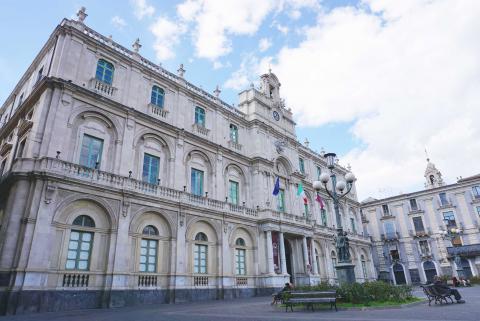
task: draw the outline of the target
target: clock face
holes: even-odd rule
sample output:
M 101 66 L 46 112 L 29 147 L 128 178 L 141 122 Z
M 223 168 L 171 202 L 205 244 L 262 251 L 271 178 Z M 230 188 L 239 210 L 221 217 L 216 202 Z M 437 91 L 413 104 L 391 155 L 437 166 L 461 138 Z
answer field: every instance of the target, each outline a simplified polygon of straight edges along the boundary
M 277 111 L 273 111 L 273 118 L 277 121 L 279 121 L 280 117 L 279 113 Z

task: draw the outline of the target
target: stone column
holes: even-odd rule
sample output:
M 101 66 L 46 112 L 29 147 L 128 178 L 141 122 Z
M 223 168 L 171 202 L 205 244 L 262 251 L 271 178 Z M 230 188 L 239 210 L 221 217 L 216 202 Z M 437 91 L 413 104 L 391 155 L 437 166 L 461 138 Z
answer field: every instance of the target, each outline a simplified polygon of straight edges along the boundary
M 274 269 L 273 254 L 272 239 L 272 235 L 271 231 L 266 231 L 266 239 L 267 245 L 266 243 L 267 249 L 267 270 L 268 274 L 274 274 Z
M 285 252 L 284 237 L 283 232 L 279 232 L 280 251 L 281 269 L 281 270 L 283 274 L 287 274 L 288 272 L 287 273 L 286 259 Z
M 313 273 L 316 275 L 318 275 L 319 271 L 318 270 L 318 263 L 316 258 L 315 251 L 314 239 L 312 237 L 311 240 L 311 253 L 313 269 Z
M 308 258 L 308 250 L 306 236 L 303 236 L 303 249 L 304 263 L 306 274 L 308 273 L 307 268 L 308 263 L 309 265 Z

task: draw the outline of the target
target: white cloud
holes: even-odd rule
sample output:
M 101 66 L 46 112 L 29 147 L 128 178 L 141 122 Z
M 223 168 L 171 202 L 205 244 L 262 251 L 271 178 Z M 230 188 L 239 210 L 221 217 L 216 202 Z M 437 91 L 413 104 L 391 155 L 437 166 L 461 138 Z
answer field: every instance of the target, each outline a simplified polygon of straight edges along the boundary
M 350 162 L 358 178 L 359 197 L 376 196 L 379 188 L 406 192 L 423 186 L 423 174 L 426 164 L 423 150 L 427 145 L 430 156 L 450 183 L 457 176 L 466 176 L 479 172 L 478 161 L 480 157 L 480 127 L 477 122 L 480 108 L 480 20 L 480 3 L 467 0 L 420 0 L 416 1 L 376 0 L 364 0 L 362 6 L 337 8 L 329 12 L 320 12 L 316 26 L 306 28 L 305 40 L 296 47 L 284 47 L 275 58 L 276 64 L 272 68 L 282 83 L 282 95 L 293 110 L 299 124 L 305 126 L 316 126 L 339 121 L 353 121 L 352 134 L 360 141 L 359 147 L 346 154 L 342 163 Z M 248 69 L 242 65 L 229 84 L 232 89 L 248 82 L 242 72 Z
M 233 72 L 229 79 L 225 83 L 223 87 L 233 89 L 239 91 L 247 88 L 250 84 L 258 82 L 258 75 L 267 72 L 271 63 L 272 57 L 267 57 L 260 59 L 256 56 L 251 53 L 244 56 L 241 63 L 240 67 L 237 71 Z
M 266 38 L 261 38 L 259 44 L 259 49 L 262 53 L 263 52 L 269 49 L 272 45 L 272 43 L 270 39 Z
M 286 26 L 279 24 L 280 23 L 275 23 L 274 25 L 277 29 L 279 31 L 283 34 L 285 35 L 288 34 L 289 30 L 290 29 Z
M 144 18 L 145 17 L 152 17 L 155 12 L 155 8 L 152 5 L 148 4 L 146 0 L 131 0 L 131 2 L 134 7 L 134 15 L 140 20 Z
M 124 19 L 118 16 L 114 16 L 113 18 L 112 16 L 111 22 L 114 27 L 120 30 L 122 30 L 127 24 Z
M 180 41 L 180 37 L 186 32 L 186 27 L 180 23 L 172 21 L 165 17 L 159 17 L 150 27 L 151 32 L 154 34 L 155 38 L 154 46 L 153 46 L 156 53 L 157 59 L 162 60 L 166 60 L 175 57 L 174 48 Z

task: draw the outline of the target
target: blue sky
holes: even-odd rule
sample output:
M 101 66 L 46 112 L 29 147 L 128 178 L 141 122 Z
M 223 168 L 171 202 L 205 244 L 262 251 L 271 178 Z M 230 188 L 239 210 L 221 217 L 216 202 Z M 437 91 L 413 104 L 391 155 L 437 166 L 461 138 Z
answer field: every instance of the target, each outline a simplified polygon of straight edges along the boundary
M 297 136 L 302 143 L 307 136 L 311 149 L 333 151 L 340 155 L 342 165 L 351 164 L 358 178 L 360 199 L 371 195 L 379 197 L 422 188 L 425 165 L 424 152 L 425 146 L 448 182 L 453 182 L 456 176 L 466 176 L 478 173 L 476 161 L 480 155 L 480 128 L 472 120 L 478 117 L 479 104 L 480 58 L 480 2 L 465 0 L 356 0 L 193 0 L 171 1 L 137 0 L 112 1 L 70 0 L 21 1 L 3 0 L 2 4 L 0 66 L 0 101 L 4 101 L 57 24 L 65 17 L 73 19 L 78 8 L 85 5 L 88 15 L 85 24 L 105 35 L 112 35 L 115 41 L 129 48 L 136 38 L 140 38 L 142 55 L 174 72 L 183 62 L 188 80 L 211 93 L 218 84 L 222 90 L 221 98 L 231 104 L 237 104 L 237 94 L 271 67 L 282 83 L 281 94 L 292 109 L 297 123 Z M 459 159 L 451 157 L 453 153 L 461 155 L 462 167 L 457 166 Z

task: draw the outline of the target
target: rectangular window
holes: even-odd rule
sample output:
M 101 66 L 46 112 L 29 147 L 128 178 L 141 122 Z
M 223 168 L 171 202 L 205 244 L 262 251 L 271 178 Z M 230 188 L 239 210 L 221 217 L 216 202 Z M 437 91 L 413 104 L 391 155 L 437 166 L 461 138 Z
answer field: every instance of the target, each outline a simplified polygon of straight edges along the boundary
M 391 259 L 394 260 L 398 260 L 400 259 L 398 250 L 396 249 L 394 250 L 390 250 Z
M 99 168 L 101 160 L 103 145 L 103 140 L 86 134 L 84 134 L 83 139 L 82 145 L 80 153 L 80 165 L 92 168 Z
M 425 232 L 422 218 L 420 217 L 414 217 L 412 218 L 415 230 L 417 234 L 423 234 Z
M 2 163 L 2 167 L 0 169 L 0 176 L 3 172 L 3 170 L 5 161 L 3 162 Z M 480 206 L 478 206 L 476 207 L 477 213 L 480 217 Z
M 17 153 L 16 157 L 18 158 L 22 158 L 23 156 L 24 149 L 25 147 L 26 139 L 22 140 L 24 141 L 21 141 L 18 147 Z
M 320 166 L 318 166 L 316 167 L 317 173 L 317 178 L 319 181 L 320 177 L 320 176 L 322 172 L 322 170 Z
M 336 258 L 332 258 L 333 272 L 334 277 L 336 278 L 337 276 L 336 270 L 337 260 Z
M 393 222 L 385 222 L 384 225 L 385 232 L 387 240 L 388 239 L 394 239 L 396 235 L 396 233 L 395 226 Z
M 367 274 L 366 263 L 365 261 L 361 261 L 362 268 L 363 274 L 364 279 L 367 279 Z
M 23 102 L 23 100 L 24 94 L 22 93 L 19 98 L 18 104 L 17 107 L 21 105 Z
M 246 275 L 246 260 L 245 262 L 246 250 L 244 249 L 236 249 L 236 274 L 239 275 Z
M 445 224 L 449 230 L 451 228 L 456 228 L 457 226 L 454 213 L 452 212 L 454 211 L 447 211 L 449 212 L 444 212 L 443 215 Z
M 203 171 L 192 168 L 191 171 L 191 193 L 198 196 L 203 196 L 203 189 L 204 173 Z
M 410 204 L 410 207 L 412 211 L 417 211 L 418 209 L 418 208 L 417 204 L 416 199 L 411 199 L 409 200 Z
M 239 183 L 234 181 L 229 180 L 229 199 L 230 203 L 235 204 L 233 205 L 238 205 L 239 201 Z
M 207 272 L 207 245 L 198 244 L 194 244 L 194 273 L 201 274 L 206 274 Z
M 475 198 L 480 198 L 480 186 L 476 185 L 478 186 L 473 186 L 472 189 L 473 194 Z
M 70 239 L 68 247 L 66 266 L 64 267 L 68 270 L 89 270 L 89 263 L 92 246 L 93 238 L 93 233 L 72 230 L 70 234 Z
M 325 209 L 321 209 L 321 218 L 322 224 L 323 226 L 327 226 L 327 218 L 326 211 Z
M 37 83 L 42 79 L 43 75 L 43 66 L 38 72 L 36 82 Z
M 442 192 L 444 193 L 439 193 L 439 197 L 441 206 L 445 206 L 449 204 L 446 194 L 446 193 Z
M 200 126 L 205 127 L 205 110 L 199 107 L 196 107 L 195 110 L 195 124 L 199 125 Z
M 5 170 L 6 164 L 6 160 L 7 160 L 6 158 L 1 162 L 0 167 L 0 177 L 2 176 Z
M 305 167 L 304 160 L 301 158 L 299 158 L 299 168 L 301 173 L 304 174 L 305 174 Z
M 284 189 L 280 189 L 279 191 L 278 198 L 278 211 L 283 212 L 285 212 L 285 193 Z
M 230 124 L 230 138 L 232 142 L 237 143 L 238 143 L 238 129 L 236 125 Z
M 144 155 L 143 169 L 142 176 L 142 180 L 151 184 L 158 184 L 160 158 L 146 153 Z
M 354 233 L 356 233 L 355 219 L 354 218 L 350 218 L 350 221 L 353 234 Z
M 383 204 L 385 205 L 382 205 L 383 214 L 384 216 L 388 216 L 390 213 L 389 214 L 389 209 L 387 204 Z
M 157 269 L 157 256 L 158 240 L 143 239 L 141 240 L 140 257 L 140 263 L 139 268 L 140 272 L 156 273 Z
M 308 204 L 304 204 L 304 215 L 306 218 L 309 214 L 308 208 Z
M 422 255 L 429 255 L 430 253 L 429 245 L 427 240 L 421 240 L 420 242 L 419 240 L 419 245 L 420 251 Z

